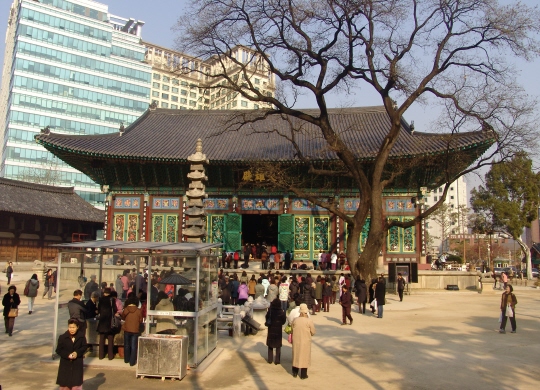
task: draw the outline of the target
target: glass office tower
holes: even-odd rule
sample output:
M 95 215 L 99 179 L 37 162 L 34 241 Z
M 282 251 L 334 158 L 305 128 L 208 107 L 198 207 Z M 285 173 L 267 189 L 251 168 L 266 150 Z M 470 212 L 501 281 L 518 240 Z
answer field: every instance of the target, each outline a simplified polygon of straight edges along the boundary
M 151 81 L 151 66 L 144 63 L 145 47 L 141 42 L 141 30 L 144 22 L 117 17 L 109 14 L 107 6 L 90 0 L 14 0 L 8 22 L 0 99 L 0 138 L 2 148 L 0 152 L 0 177 L 64 186 L 74 186 L 77 193 L 86 200 L 98 206 L 104 202 L 104 195 L 91 179 L 60 161 L 34 142 L 34 135 L 47 126 L 52 132 L 71 134 L 100 134 L 117 132 L 122 125 L 127 126 L 137 119 L 149 106 Z

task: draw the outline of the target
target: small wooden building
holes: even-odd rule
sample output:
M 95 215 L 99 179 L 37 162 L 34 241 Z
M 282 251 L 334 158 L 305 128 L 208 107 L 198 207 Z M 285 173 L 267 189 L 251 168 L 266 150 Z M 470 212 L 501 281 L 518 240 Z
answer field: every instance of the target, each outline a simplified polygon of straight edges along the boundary
M 296 260 L 311 260 L 317 258 L 319 251 L 344 251 L 346 226 L 344 221 L 305 200 L 279 190 L 261 189 L 249 183 L 264 179 L 252 170 L 254 162 L 289 164 L 308 177 L 308 168 L 298 158 L 290 142 L 280 135 L 289 131 L 291 124 L 301 129 L 296 135 L 296 140 L 304 155 L 319 163 L 335 161 L 337 157 L 322 138 L 318 129 L 297 119 L 276 115 L 262 118 L 263 111 L 186 111 L 149 108 L 135 123 L 113 135 L 79 136 L 53 134 L 47 129 L 36 137 L 36 141 L 64 161 L 99 183 L 107 194 L 105 235 L 107 239 L 135 241 L 175 242 L 184 240 L 186 197 L 189 167 L 187 157 L 193 153 L 197 140 L 202 139 L 204 152 L 208 157 L 205 208 L 207 216 L 207 242 L 222 242 L 228 251 L 239 250 L 244 243 L 277 245 L 280 251 L 292 250 Z M 495 140 L 493 132 L 483 131 L 458 134 L 451 138 L 444 134 L 415 132 L 404 119 L 401 134 L 391 153 L 387 167 L 401 172 L 385 191 L 383 205 L 385 217 L 405 221 L 419 214 L 412 198 L 418 196 L 421 187 L 434 188 L 444 181 L 444 169 L 451 163 L 451 175 L 460 172 L 481 155 Z M 383 106 L 331 110 L 330 118 L 334 128 L 357 155 L 358 160 L 368 171 L 388 130 L 389 121 Z M 407 229 L 392 228 L 381 254 L 384 261 L 421 261 L 426 251 L 421 224 Z M 306 190 L 314 196 L 333 201 L 345 212 L 352 214 L 357 210 L 360 199 L 354 184 L 348 177 L 305 180 Z M 359 248 L 361 252 L 367 236 L 367 222 Z
M 0 262 L 17 261 L 21 262 L 38 260 L 45 261 L 55 260 L 57 249 L 49 245 L 81 239 L 95 240 L 97 231 L 103 229 L 105 215 L 104 211 L 95 208 L 76 194 L 73 188 L 60 187 L 30 183 L 2 178 L 0 178 Z

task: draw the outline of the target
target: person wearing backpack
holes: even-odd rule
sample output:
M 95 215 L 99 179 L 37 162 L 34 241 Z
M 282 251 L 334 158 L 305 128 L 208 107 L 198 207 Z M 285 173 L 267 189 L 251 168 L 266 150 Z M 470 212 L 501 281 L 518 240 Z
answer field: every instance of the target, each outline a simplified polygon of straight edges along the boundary
M 24 295 L 28 298 L 28 314 L 32 314 L 33 310 L 34 302 L 37 295 L 40 284 L 37 277 L 37 274 L 33 274 L 31 278 L 26 283 L 24 291 Z

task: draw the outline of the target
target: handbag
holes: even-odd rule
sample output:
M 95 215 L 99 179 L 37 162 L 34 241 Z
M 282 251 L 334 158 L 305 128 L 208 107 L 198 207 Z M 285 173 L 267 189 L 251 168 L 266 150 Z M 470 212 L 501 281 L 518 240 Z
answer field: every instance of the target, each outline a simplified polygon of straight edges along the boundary
M 18 317 L 18 309 L 16 308 L 11 308 L 8 314 L 8 318 L 13 318 Z
M 514 314 L 511 306 L 509 305 L 507 305 L 506 309 L 506 313 L 505 313 L 507 317 L 513 317 Z
M 29 292 L 29 285 L 30 281 L 27 281 L 27 282 L 24 289 L 24 296 L 28 296 Z
M 288 342 L 292 344 L 293 336 L 292 332 L 291 334 L 288 335 Z
M 271 324 L 271 311 L 269 310 L 266 316 L 265 325 L 267 327 L 269 327 Z
M 370 304 L 370 306 L 375 307 L 373 308 L 377 307 L 377 301 L 375 298 Z
M 287 324 L 284 329 L 284 332 L 289 335 L 293 334 L 292 333 L 292 326 L 289 324 Z

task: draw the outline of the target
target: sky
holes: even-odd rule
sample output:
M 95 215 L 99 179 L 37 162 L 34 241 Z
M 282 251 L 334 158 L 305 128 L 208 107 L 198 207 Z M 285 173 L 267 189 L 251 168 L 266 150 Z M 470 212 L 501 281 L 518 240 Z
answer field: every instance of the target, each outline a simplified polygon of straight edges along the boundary
M 100 3 L 108 4 L 110 13 L 117 16 L 145 21 L 142 33 L 143 40 L 166 47 L 174 48 L 175 33 L 172 28 L 188 3 L 188 0 L 104 0 Z M 524 86 L 527 93 L 540 101 L 540 78 L 538 74 L 540 59 L 536 59 L 532 62 L 519 61 L 515 66 L 518 82 Z M 435 119 L 429 109 L 419 106 L 415 106 L 405 113 L 405 119 L 410 122 L 414 119 L 416 131 L 430 132 L 430 122 Z M 334 106 L 350 105 L 350 101 L 354 98 L 354 106 L 369 106 L 382 104 L 377 97 L 360 89 L 354 96 L 336 96 L 333 100 Z M 5 43 L 5 30 L 12 0 L 0 0 L 0 34 L 2 38 L 0 42 L 0 63 L 3 63 L 3 58 Z M 523 0 L 522 3 L 532 6 L 538 4 L 538 0 Z M 310 100 L 300 101 L 302 108 L 312 107 Z M 472 185 L 476 185 L 479 180 L 475 177 L 466 178 Z

